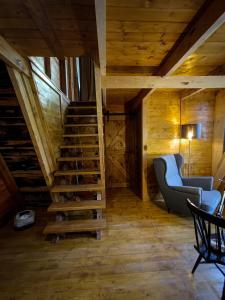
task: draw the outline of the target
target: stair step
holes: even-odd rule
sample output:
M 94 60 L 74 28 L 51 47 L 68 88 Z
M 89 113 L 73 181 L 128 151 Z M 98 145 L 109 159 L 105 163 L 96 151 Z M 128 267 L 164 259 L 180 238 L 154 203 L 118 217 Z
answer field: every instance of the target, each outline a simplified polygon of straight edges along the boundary
M 19 188 L 19 191 L 23 193 L 35 193 L 44 192 L 48 192 L 49 190 L 50 189 L 46 186 L 40 186 L 38 187 L 25 187 Z
M 105 228 L 106 227 L 106 223 L 105 219 L 92 219 L 88 220 L 79 220 L 61 221 L 57 221 L 49 223 L 45 228 L 43 232 L 43 234 L 48 235 L 46 234 L 51 234 L 75 232 L 85 232 L 89 231 L 90 232 L 100 230 Z
M 23 178 L 32 177 L 38 177 L 43 176 L 41 170 L 16 170 L 11 172 L 12 176 L 16 178 L 21 178 L 25 177 Z
M 91 127 L 92 126 L 96 127 L 99 125 L 96 123 L 86 123 L 82 124 L 64 124 L 64 127 Z
M 62 157 L 58 158 L 58 161 L 61 162 L 78 161 L 86 161 L 95 160 L 99 160 L 99 156 L 89 156 L 85 157 Z
M 82 184 L 78 185 L 55 185 L 51 188 L 51 192 L 55 193 L 66 192 L 73 192 L 90 191 L 88 192 L 95 191 L 101 191 L 103 188 L 104 187 L 100 184 Z
M 100 173 L 100 171 L 98 170 L 90 170 L 86 169 L 88 170 L 59 170 L 54 173 L 54 176 L 68 176 L 85 175 L 99 175 Z
M 0 126 L 4 127 L 5 125 L 6 127 L 13 126 L 26 126 L 26 124 L 24 123 L 12 123 L 12 124 L 4 122 L 5 123 L 0 122 Z
M 86 133 L 84 134 L 63 134 L 64 139 L 65 138 L 70 137 L 78 138 L 76 137 L 98 137 L 98 134 L 93 134 L 89 133 L 91 134 Z
M 70 110 L 79 109 L 96 109 L 96 106 L 68 106 L 69 111 Z
M 73 149 L 88 148 L 99 148 L 99 145 L 97 144 L 78 144 L 80 145 L 76 144 L 78 145 L 64 145 L 59 147 L 62 149 Z
M 88 115 L 86 114 L 87 115 L 81 114 L 70 114 L 66 115 L 67 118 L 82 117 L 89 118 L 87 117 L 93 118 L 93 117 L 97 118 L 97 115 L 95 114 Z
M 106 204 L 104 200 L 85 200 L 83 201 L 72 201 L 63 203 L 57 202 L 52 203 L 49 207 L 48 210 L 48 212 L 69 211 L 86 210 L 97 209 L 102 209 L 106 207 Z
M 73 106 L 79 107 L 80 106 L 85 106 L 83 105 L 88 106 L 96 106 L 96 102 L 94 101 L 73 101 L 75 102 L 71 102 L 70 105 Z

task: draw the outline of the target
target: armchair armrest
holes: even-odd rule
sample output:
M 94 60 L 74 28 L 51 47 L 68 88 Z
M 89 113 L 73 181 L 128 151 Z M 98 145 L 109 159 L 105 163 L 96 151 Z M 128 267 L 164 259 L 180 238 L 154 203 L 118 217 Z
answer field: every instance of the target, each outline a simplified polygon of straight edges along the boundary
M 180 198 L 181 196 L 183 200 L 184 198 L 186 202 L 187 199 L 189 199 L 198 207 L 200 207 L 201 203 L 202 193 L 202 188 L 198 187 L 182 186 L 170 186 L 174 191 L 176 193 L 180 194 Z
M 201 196 L 202 190 L 202 188 L 200 187 L 184 186 L 172 186 L 170 187 L 176 191 L 184 193 L 189 194 L 200 196 Z
M 209 177 L 196 177 L 186 178 L 182 178 L 182 181 L 185 186 L 199 187 L 207 191 L 211 191 L 213 186 L 213 177 L 211 176 L 207 176 Z

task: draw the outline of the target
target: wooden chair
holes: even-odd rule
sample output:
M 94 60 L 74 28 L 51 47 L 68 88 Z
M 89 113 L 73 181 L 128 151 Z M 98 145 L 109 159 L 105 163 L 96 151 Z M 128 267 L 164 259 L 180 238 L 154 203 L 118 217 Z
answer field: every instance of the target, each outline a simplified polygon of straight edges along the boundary
M 197 207 L 189 200 L 187 200 L 187 204 L 193 218 L 194 222 L 195 233 L 196 239 L 196 244 L 194 247 L 199 255 L 192 270 L 193 275 L 200 263 L 213 263 L 225 277 L 225 273 L 219 265 L 225 266 L 225 219 L 210 214 L 202 210 Z M 225 300 L 225 285 L 224 283 L 222 297 L 221 299 Z

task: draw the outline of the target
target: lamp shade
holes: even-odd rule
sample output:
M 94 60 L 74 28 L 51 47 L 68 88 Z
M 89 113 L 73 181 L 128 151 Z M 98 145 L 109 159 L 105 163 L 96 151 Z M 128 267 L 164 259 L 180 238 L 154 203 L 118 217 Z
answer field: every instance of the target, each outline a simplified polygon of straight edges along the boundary
M 201 138 L 202 124 L 200 123 L 196 123 L 198 124 L 187 124 L 181 125 L 181 138 L 186 139 L 199 139 Z

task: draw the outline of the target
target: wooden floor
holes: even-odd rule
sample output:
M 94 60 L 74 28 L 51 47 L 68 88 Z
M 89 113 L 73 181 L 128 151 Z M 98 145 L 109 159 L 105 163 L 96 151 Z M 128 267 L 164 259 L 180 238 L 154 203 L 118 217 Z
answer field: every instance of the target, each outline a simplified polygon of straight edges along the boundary
M 101 241 L 96 240 L 90 236 L 79 236 L 72 239 L 63 240 L 56 244 L 45 241 L 41 233 L 43 228 L 44 219 L 39 220 L 38 225 L 26 231 L 16 232 L 9 225 L 0 230 L 0 299 L 16 300 L 21 299 L 43 300 L 47 299 L 70 300 L 97 299 L 112 300 L 171 299 L 176 300 L 196 299 L 209 300 L 220 299 L 224 279 L 213 265 L 201 265 L 197 271 L 194 277 L 189 273 L 196 258 L 196 254 L 193 248 L 194 234 L 191 220 L 182 218 L 168 213 L 160 207 L 152 203 L 142 203 L 129 189 L 117 189 L 110 192 L 108 196 L 108 206 L 106 214 L 108 226 Z

